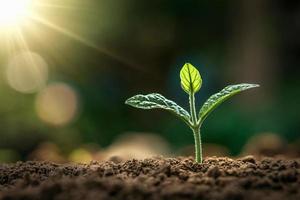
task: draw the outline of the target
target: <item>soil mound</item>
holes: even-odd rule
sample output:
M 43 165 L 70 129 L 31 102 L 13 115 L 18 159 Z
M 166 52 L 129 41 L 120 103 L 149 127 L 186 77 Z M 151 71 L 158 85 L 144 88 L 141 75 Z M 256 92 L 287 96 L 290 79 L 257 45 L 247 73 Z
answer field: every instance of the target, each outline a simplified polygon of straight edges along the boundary
M 210 157 L 205 159 L 203 164 L 198 164 L 194 162 L 192 158 L 154 158 L 142 160 L 130 160 L 123 162 L 115 158 L 110 161 L 104 162 L 92 162 L 89 164 L 64 164 L 60 165 L 47 162 L 20 162 L 13 164 L 4 164 L 0 165 L 0 200 L 94 200 L 98 199 L 103 200 L 119 199 L 130 200 L 149 199 L 153 200 L 164 199 L 181 200 L 185 199 L 222 200 L 257 200 L 262 199 L 279 200 L 300 200 L 300 160 L 290 160 L 267 158 L 257 160 L 251 156 L 239 159 L 235 160 L 227 158 Z

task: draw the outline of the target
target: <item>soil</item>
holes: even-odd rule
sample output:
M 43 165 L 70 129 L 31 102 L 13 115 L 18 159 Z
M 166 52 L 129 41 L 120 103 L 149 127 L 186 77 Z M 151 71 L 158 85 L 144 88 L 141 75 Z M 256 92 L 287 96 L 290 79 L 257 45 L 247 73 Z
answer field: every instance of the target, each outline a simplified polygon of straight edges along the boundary
M 147 199 L 168 199 L 175 200 L 179 199 L 228 200 L 259 200 L 263 199 L 278 200 L 300 200 L 300 160 L 291 160 L 268 158 L 257 160 L 251 156 L 242 158 L 234 160 L 227 158 L 210 157 L 205 159 L 203 164 L 198 164 L 194 162 L 192 158 L 154 158 L 142 160 L 130 160 L 122 162 L 117 158 L 113 158 L 109 161 L 105 162 L 92 162 L 89 164 L 57 164 L 46 162 L 20 162 L 13 164 L 4 164 L 0 165 L 0 200 L 93 200 L 128 199 L 132 200 Z

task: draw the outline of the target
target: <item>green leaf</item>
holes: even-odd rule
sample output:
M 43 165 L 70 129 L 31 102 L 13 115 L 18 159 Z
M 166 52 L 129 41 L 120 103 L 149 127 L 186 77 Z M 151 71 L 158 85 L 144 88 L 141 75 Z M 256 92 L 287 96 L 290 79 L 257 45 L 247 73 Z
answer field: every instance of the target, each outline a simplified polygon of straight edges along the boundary
M 181 84 L 181 86 L 184 91 L 189 94 L 193 94 L 199 91 L 202 85 L 202 80 L 201 76 L 199 72 L 192 64 L 188 63 L 186 63 L 183 67 L 180 72 Z
M 209 114 L 222 103 L 226 100 L 235 95 L 241 92 L 252 88 L 259 87 L 259 85 L 255 84 L 249 84 L 243 83 L 245 84 L 231 85 L 230 85 L 226 87 L 218 93 L 215 94 L 210 97 L 203 105 L 199 113 L 199 116 L 200 120 L 204 121 Z
M 165 98 L 165 97 L 160 94 L 156 93 L 151 93 L 153 94 L 143 95 L 137 95 L 130 98 L 125 102 L 126 104 L 137 108 L 144 109 L 163 109 L 167 110 L 176 115 L 183 120 L 188 123 L 190 119 L 190 116 L 188 112 L 174 102 Z

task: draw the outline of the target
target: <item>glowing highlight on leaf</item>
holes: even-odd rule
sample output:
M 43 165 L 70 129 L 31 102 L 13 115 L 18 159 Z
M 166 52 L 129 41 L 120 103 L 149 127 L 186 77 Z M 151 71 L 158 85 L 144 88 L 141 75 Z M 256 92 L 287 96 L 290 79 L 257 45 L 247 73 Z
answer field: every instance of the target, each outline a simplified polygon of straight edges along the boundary
M 202 80 L 201 76 L 199 72 L 192 64 L 188 63 L 186 63 L 183 67 L 180 72 L 181 86 L 184 91 L 189 94 L 191 93 L 195 93 L 199 91 L 202 85 Z

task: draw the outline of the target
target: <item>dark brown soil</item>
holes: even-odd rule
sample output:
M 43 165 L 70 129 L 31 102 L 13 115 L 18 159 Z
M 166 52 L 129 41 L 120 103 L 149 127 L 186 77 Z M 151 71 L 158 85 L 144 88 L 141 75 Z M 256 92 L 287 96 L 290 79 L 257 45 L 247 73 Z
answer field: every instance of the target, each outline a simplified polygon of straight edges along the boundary
M 227 158 L 220 158 L 213 157 L 205 159 L 203 164 L 197 164 L 190 158 L 183 158 L 171 159 L 157 158 L 141 160 L 130 160 L 125 162 L 121 162 L 116 159 L 106 162 L 93 162 L 87 165 L 81 164 L 67 164 L 61 165 L 44 162 L 21 162 L 9 165 L 0 165 L 0 200 L 12 200 L 16 199 L 29 200 L 81 200 L 114 199 L 130 199 L 134 200 L 145 199 L 169 199 L 174 200 L 178 199 L 229 200 L 248 200 L 253 199 L 257 200 L 266 199 L 275 200 L 300 199 L 300 160 L 287 160 L 266 158 L 259 161 L 251 157 L 247 157 L 235 160 Z

